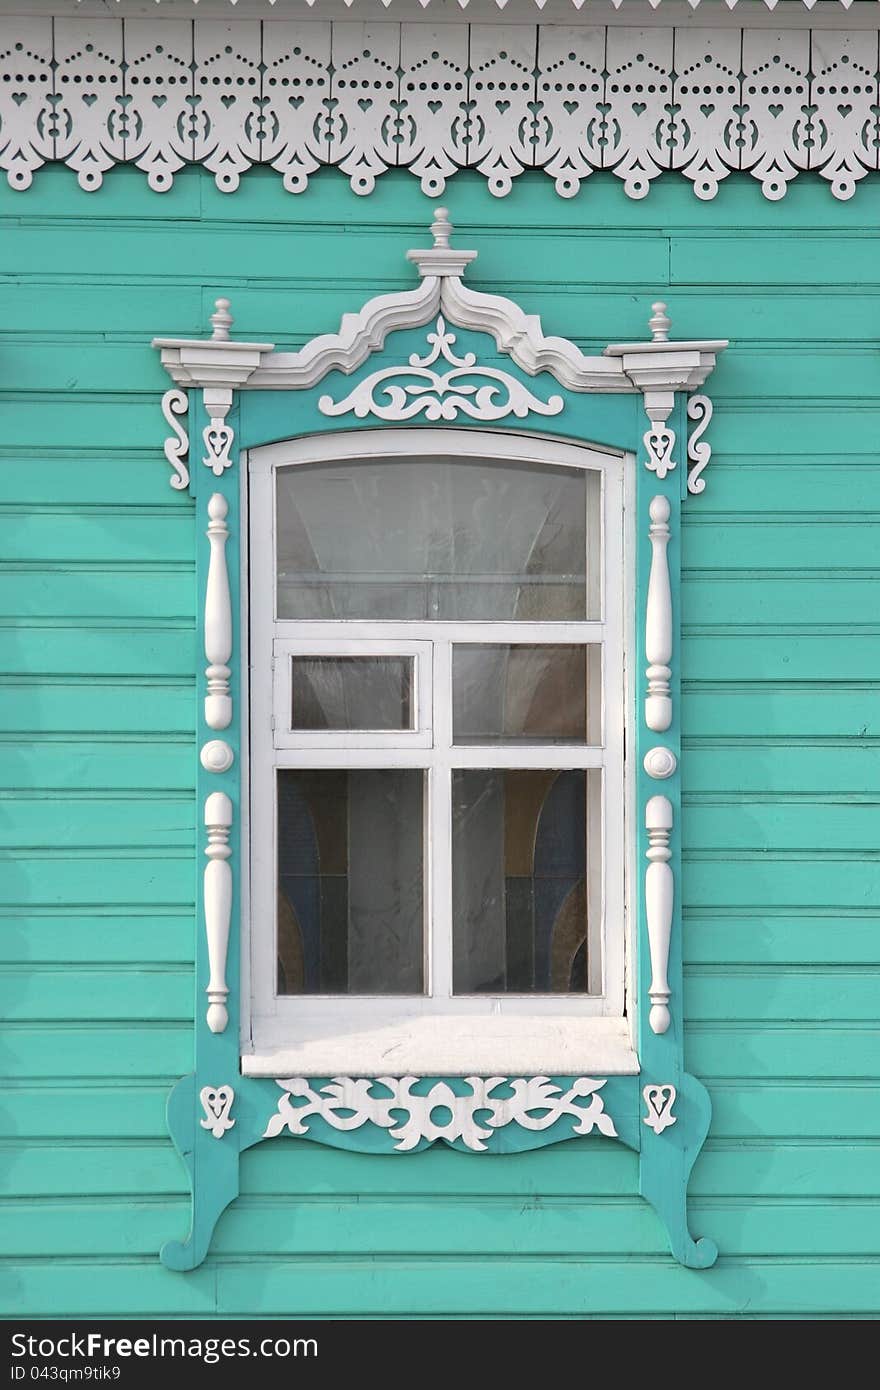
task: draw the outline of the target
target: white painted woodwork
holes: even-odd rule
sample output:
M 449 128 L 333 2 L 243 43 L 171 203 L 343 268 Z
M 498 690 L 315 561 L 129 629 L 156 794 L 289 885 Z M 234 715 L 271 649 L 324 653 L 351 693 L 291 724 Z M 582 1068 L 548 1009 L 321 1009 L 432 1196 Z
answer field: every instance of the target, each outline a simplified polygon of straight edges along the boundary
M 531 414 L 550 416 L 559 414 L 564 409 L 564 398 L 553 394 L 545 401 L 538 398 L 517 378 L 502 369 L 480 365 L 473 351 L 458 357 L 453 348 L 457 338 L 440 315 L 433 330 L 426 334 L 428 350 L 423 356 L 413 353 L 406 364 L 381 369 L 365 377 L 341 400 L 335 403 L 329 395 L 319 397 L 318 409 L 330 417 L 353 413 L 358 419 L 373 416 L 384 421 L 399 422 L 414 419 L 421 415 L 427 421 L 457 421 L 459 416 L 486 423 L 498 421 L 512 415 L 521 420 Z M 447 370 L 435 370 L 434 364 L 447 363 Z
M 207 834 L 205 853 L 209 861 L 204 870 L 203 894 L 205 923 L 209 964 L 209 981 L 206 988 L 209 1004 L 206 1016 L 208 1026 L 213 1033 L 222 1033 L 228 1025 L 226 967 L 231 915 L 233 882 L 231 867 L 228 861 L 232 853 L 229 841 L 233 817 L 232 802 L 225 792 L 213 792 L 205 799 L 204 818 Z
M 665 22 L 692 19 L 694 11 L 702 4 L 700 24 L 727 28 L 740 0 L 725 0 L 725 6 L 714 5 L 708 0 L 591 0 L 587 17 L 590 21 L 621 27 L 630 27 L 634 10 L 650 18 L 659 9 Z M 790 7 L 786 7 L 786 23 L 795 27 L 822 26 L 836 27 L 852 20 L 855 28 L 870 29 L 875 28 L 868 4 L 869 17 L 850 11 L 853 0 L 837 0 L 818 11 L 814 10 L 815 0 L 798 0 Z M 227 18 L 235 14 L 248 17 L 264 13 L 273 0 L 152 0 L 151 6 L 170 8 L 176 13 Z M 500 26 L 516 17 L 534 17 L 536 11 L 545 14 L 546 0 L 457 0 L 462 11 L 477 10 L 490 16 L 493 23 Z M 444 11 L 441 0 L 400 0 L 395 7 L 395 15 L 418 18 L 433 5 L 436 10 Z M 779 14 L 773 17 L 780 0 L 763 0 L 764 9 L 749 5 L 749 23 L 771 26 L 779 21 Z M 88 16 L 106 14 L 106 0 L 77 0 L 77 12 Z M 321 16 L 326 13 L 340 14 L 340 0 L 313 0 L 308 12 Z M 583 19 L 583 0 L 565 0 L 566 21 L 573 24 Z M 40 14 L 57 12 L 59 0 L 28 0 L 27 9 Z M 114 0 L 120 14 L 144 12 L 143 0 Z M 366 0 L 345 0 L 345 13 L 350 11 L 356 14 L 363 8 L 373 14 L 375 7 Z M 24 0 L 0 0 L 0 14 L 24 9 Z
M 306 766 L 301 756 L 315 749 L 314 767 L 332 767 L 334 751 L 342 755 L 341 765 L 356 766 L 356 760 L 348 756 L 356 750 L 382 748 L 414 753 L 414 766 L 421 766 L 422 756 L 415 751 L 433 746 L 433 669 L 435 625 L 406 622 L 405 629 L 415 640 L 400 640 L 401 624 L 309 622 L 299 620 L 275 622 L 277 634 L 298 633 L 298 637 L 277 636 L 272 644 L 273 688 L 273 741 L 278 766 Z M 400 656 L 413 658 L 414 676 L 414 727 L 410 729 L 360 731 L 292 730 L 292 657 L 307 656 Z M 341 635 L 351 627 L 356 636 L 347 639 Z M 289 762 L 285 758 L 285 750 L 297 750 Z
M 193 105 L 183 114 L 184 103 L 193 98 L 194 79 L 191 67 L 193 47 L 192 25 L 177 18 L 163 18 L 161 26 L 151 19 L 133 18 L 124 20 L 124 33 L 126 70 L 123 82 L 129 102 L 130 128 L 126 143 L 126 158 L 146 173 L 149 187 L 157 192 L 168 191 L 175 174 L 194 157 L 194 128 L 198 119 Z
M 677 759 L 671 749 L 661 746 L 649 749 L 645 754 L 643 760 L 643 765 L 646 772 L 653 780 L 665 780 L 673 776 L 677 768 Z
M 732 107 L 740 94 L 741 33 L 738 29 L 720 30 L 700 28 L 679 28 L 674 31 L 675 110 L 670 122 L 672 139 L 672 166 L 692 182 L 697 197 L 708 201 L 716 196 L 719 184 L 737 166 L 739 122 L 732 118 Z
M 624 807 L 623 517 L 631 515 L 632 461 L 616 453 L 520 435 L 503 436 L 471 430 L 398 427 L 349 435 L 327 435 L 265 446 L 249 454 L 251 687 L 250 691 L 251 861 L 249 906 L 252 1013 L 243 1023 L 243 1069 L 253 1075 L 347 1075 L 355 1068 L 366 1074 L 509 1074 L 512 1066 L 533 1073 L 580 1075 L 586 1066 L 600 1074 L 631 1074 L 638 1066 L 624 1013 L 625 890 Z M 356 459 L 411 457 L 418 453 L 509 459 L 600 470 L 603 474 L 605 612 L 597 621 L 480 623 L 274 620 L 274 556 L 266 540 L 273 530 L 274 471 L 279 467 L 351 458 Z M 420 767 L 429 771 L 427 895 L 430 903 L 427 951 L 431 995 L 414 997 L 283 997 L 275 995 L 275 885 L 274 771 L 277 767 Z M 451 973 L 452 899 L 449 834 L 451 770 L 462 767 L 601 768 L 605 871 L 590 924 L 590 949 L 601 966 L 596 996 L 453 996 Z M 604 743 L 591 746 L 452 746 L 450 647 L 454 641 L 603 643 Z M 431 715 L 420 698 L 417 730 L 374 734 L 289 731 L 289 652 L 391 652 L 410 643 L 426 681 L 434 668 Z
M 0 162 L 13 188 L 24 189 L 47 159 L 68 163 L 89 192 L 117 162 L 135 163 L 158 193 L 167 190 L 183 165 L 194 160 L 211 171 L 220 190 L 232 194 L 252 165 L 272 165 L 289 192 L 301 192 L 320 165 L 341 167 L 356 192 L 368 195 L 387 168 L 408 167 L 429 196 L 441 196 L 447 177 L 465 165 L 481 173 L 493 194 L 503 197 L 524 169 L 541 168 L 569 198 L 595 169 L 611 170 L 629 197 L 642 198 L 663 171 L 677 171 L 706 200 L 731 172 L 745 171 L 760 181 L 765 197 L 778 199 L 801 170 L 817 170 L 839 200 L 851 197 L 859 181 L 880 167 L 878 28 L 875 6 L 809 7 L 811 33 L 787 5 L 784 30 L 763 10 L 750 9 L 747 27 L 733 23 L 732 5 L 702 8 L 695 28 L 690 5 L 662 0 L 664 25 L 655 23 L 655 0 L 633 21 L 633 6 L 574 0 L 563 22 L 535 23 L 545 0 L 495 0 L 505 14 L 461 0 L 454 16 L 424 9 L 440 0 L 394 0 L 403 23 L 360 19 L 356 5 L 331 15 L 315 0 L 305 19 L 265 17 L 243 0 L 235 11 L 207 0 L 188 18 L 178 4 L 147 19 L 139 0 L 117 0 L 112 17 L 98 0 L 80 0 L 74 14 L 50 20 L 51 0 L 37 0 L 26 8 L 31 18 L 5 18 L 0 60 Z
M 670 1084 L 663 1085 L 645 1085 L 641 1091 L 647 1109 L 642 1121 L 658 1135 L 670 1126 L 676 1123 L 677 1117 L 672 1113 L 677 1094 L 676 1088 Z
M 326 118 L 328 139 L 327 161 L 341 168 L 349 177 L 352 189 L 360 195 L 373 192 L 376 176 L 397 162 L 396 139 L 404 118 L 392 106 L 399 93 L 400 27 L 386 22 L 370 23 L 339 21 L 332 25 L 331 53 L 332 67 L 332 105 Z
M 689 419 L 698 423 L 689 435 L 687 452 L 688 456 L 688 468 L 687 487 L 690 494 L 698 495 L 705 490 L 706 480 L 701 476 L 711 459 L 712 446 L 702 438 L 712 419 L 713 407 L 711 399 L 706 394 L 695 394 L 688 399 L 687 414 Z
M 189 438 L 186 426 L 177 416 L 185 416 L 188 411 L 188 398 L 187 393 L 177 388 L 171 388 L 162 396 L 161 407 L 166 423 L 173 432 L 165 441 L 163 446 L 165 457 L 173 471 L 169 481 L 172 488 L 182 490 L 188 487 L 190 479 L 188 467 L 186 462 L 189 449 Z
M 389 1094 L 373 1096 L 374 1080 L 342 1075 L 319 1087 L 304 1076 L 276 1082 L 283 1091 L 275 1114 L 270 1117 L 263 1138 L 273 1137 L 285 1131 L 297 1137 L 308 1133 L 308 1120 L 317 1115 L 337 1131 L 351 1131 L 368 1123 L 389 1131 L 398 1152 L 413 1150 L 423 1141 L 461 1141 L 472 1151 L 485 1151 L 495 1130 L 511 1123 L 533 1132 L 545 1131 L 565 1115 L 575 1118 L 572 1133 L 583 1136 L 597 1130 L 608 1137 L 617 1137 L 617 1130 L 599 1092 L 607 1081 L 577 1077 L 565 1092 L 546 1076 L 467 1078 L 470 1094 L 460 1096 L 445 1082 L 436 1082 L 424 1095 L 412 1093 L 419 1079 L 413 1076 L 398 1078 L 383 1075 L 376 1078 Z M 503 1098 L 493 1095 L 501 1085 L 510 1086 L 514 1094 Z M 306 1105 L 292 1105 L 291 1097 L 306 1101 Z M 449 1111 L 449 1120 L 436 1118 Z
M 230 1113 L 234 1100 L 234 1089 L 229 1084 L 217 1087 L 207 1086 L 200 1090 L 200 1102 L 204 1111 L 204 1118 L 200 1120 L 201 1127 L 210 1131 L 215 1139 L 221 1139 L 227 1131 L 236 1124 Z
M 645 815 L 648 843 L 646 856 L 650 862 L 645 874 L 645 899 L 651 968 L 651 981 L 649 989 L 651 1004 L 649 1019 L 650 1027 L 655 1034 L 663 1034 L 668 1030 L 671 1020 L 669 1002 L 671 993 L 668 977 L 668 966 L 674 899 L 674 876 L 668 861 L 671 857 L 670 840 L 673 823 L 673 805 L 666 796 L 653 796 L 646 804 Z
M 232 748 L 223 740 L 212 740 L 205 743 L 200 750 L 200 762 L 205 770 L 220 774 L 230 769 L 234 761 L 234 754 Z
M 562 385 L 576 391 L 626 392 L 643 391 L 649 419 L 665 420 L 672 408 L 675 390 L 688 391 L 704 383 L 727 340 L 668 341 L 669 320 L 656 304 L 649 325 L 653 338 L 647 342 L 609 345 L 600 357 L 587 356 L 570 340 L 544 334 L 540 319 L 504 296 L 474 291 L 463 283 L 462 275 L 478 253 L 451 247 L 452 228 L 446 208 L 437 208 L 431 225 L 432 247 L 408 250 L 405 258 L 416 266 L 421 281 L 415 289 L 373 297 L 357 312 L 343 315 L 338 332 L 319 335 L 295 353 L 275 352 L 272 343 L 238 343 L 228 334 L 228 300 L 217 300 L 211 340 L 153 339 L 153 346 L 160 350 L 162 363 L 177 385 L 203 388 L 211 423 L 205 432 L 206 462 L 218 476 L 230 463 L 231 430 L 224 424 L 234 389 L 304 389 L 314 385 L 333 369 L 349 375 L 396 330 L 419 327 L 442 318 L 444 324 L 491 334 L 499 348 L 530 376 L 549 371 Z M 369 392 L 351 403 L 375 414 Z M 480 418 L 485 418 L 491 404 L 483 395 Z M 525 390 L 520 382 L 508 387 L 513 392 Z M 326 395 L 322 400 L 329 409 L 333 404 Z M 674 467 L 666 454 L 665 468 Z
M 217 186 L 221 191 L 235 192 L 241 174 L 259 160 L 264 118 L 260 104 L 262 96 L 261 55 L 262 30 L 258 20 L 224 22 L 201 19 L 193 27 L 194 96 L 196 100 L 191 128 L 193 140 L 193 158 L 214 173 Z
M 123 94 L 123 27 L 121 19 L 115 17 L 98 20 L 59 17 L 54 20 L 54 84 L 56 97 L 54 159 L 63 161 L 76 172 L 79 186 L 88 191 L 100 188 L 104 172 L 126 158 L 125 137 L 129 129 L 129 118 L 121 98 Z
M 53 93 L 54 78 L 52 69 L 53 53 L 52 19 L 48 17 L 9 17 L 4 20 L 0 52 L 1 77 L 8 74 L 8 81 L 0 80 L 0 168 L 5 169 L 10 187 L 20 191 L 30 188 L 35 170 L 55 157 L 54 131 L 59 120 L 49 99 Z
M 206 585 L 204 622 L 204 649 L 208 664 L 206 668 L 207 693 L 204 704 L 205 721 L 211 729 L 222 730 L 229 726 L 232 716 L 232 700 L 230 692 L 230 662 L 232 647 L 232 621 L 230 591 L 226 555 L 226 543 L 230 534 L 226 524 L 228 505 L 222 494 L 214 493 L 207 504 L 209 522 L 206 533 L 211 547 Z
M 673 622 L 668 556 L 670 503 L 667 498 L 657 495 L 649 503 L 649 535 L 652 551 L 646 606 L 645 651 L 648 663 L 647 672 L 648 691 L 645 701 L 644 714 L 647 727 L 655 732 L 664 732 L 670 727 L 672 720 L 672 701 L 670 692 Z

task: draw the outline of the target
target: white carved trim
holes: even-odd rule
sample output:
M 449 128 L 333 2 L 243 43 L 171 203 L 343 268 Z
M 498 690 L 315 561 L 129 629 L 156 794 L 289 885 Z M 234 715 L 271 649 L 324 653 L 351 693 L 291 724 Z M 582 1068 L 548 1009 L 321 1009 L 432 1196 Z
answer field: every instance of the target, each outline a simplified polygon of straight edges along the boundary
M 318 409 L 327 416 L 338 416 L 351 412 L 361 419 L 371 415 L 383 420 L 401 422 L 422 415 L 426 421 L 456 421 L 460 414 L 477 421 L 494 422 L 512 414 L 521 420 L 531 413 L 547 416 L 558 415 L 564 408 L 564 398 L 555 394 L 543 403 L 518 379 L 500 369 L 481 366 L 472 351 L 459 358 L 452 350 L 457 336 L 447 328 L 442 316 L 438 316 L 434 330 L 425 336 L 430 350 L 423 356 L 411 353 L 408 364 L 381 369 L 364 378 L 350 393 L 336 404 L 328 394 L 319 398 Z M 441 358 L 451 369 L 443 372 L 431 369 Z
M 699 494 L 705 490 L 706 482 L 701 476 L 710 461 L 712 448 L 708 441 L 701 439 L 713 416 L 713 406 L 710 398 L 704 394 L 690 396 L 687 407 L 688 419 L 698 422 L 697 426 L 689 435 L 687 451 L 689 463 L 687 483 L 688 493 Z
M 461 388 L 460 373 L 477 365 L 451 354 L 446 324 L 491 335 L 499 348 L 530 376 L 549 371 L 564 387 L 583 392 L 643 392 L 649 418 L 664 421 L 674 405 L 674 393 L 702 384 L 714 366 L 717 354 L 727 346 L 726 340 L 669 341 L 665 305 L 654 304 L 651 342 L 610 345 L 600 357 L 588 357 L 570 340 L 544 334 L 540 319 L 503 296 L 474 291 L 464 285 L 461 276 L 478 253 L 450 247 L 452 228 L 446 208 L 437 208 L 431 228 L 434 246 L 405 253 L 417 268 L 421 283 L 413 290 L 374 297 L 355 314 L 343 315 L 338 333 L 319 335 L 296 353 L 275 353 L 271 343 L 237 343 L 230 338 L 229 300 L 217 299 L 211 340 L 153 339 L 166 369 L 176 383 L 202 387 L 211 422 L 205 431 L 206 463 L 218 477 L 231 462 L 232 431 L 225 423 L 235 389 L 303 389 L 314 385 L 333 369 L 349 374 L 383 345 L 389 332 L 422 326 L 436 319 L 437 352 L 422 358 L 413 353 L 408 368 L 392 367 L 377 372 L 337 404 L 326 394 L 318 403 L 325 414 L 372 414 L 400 421 L 424 412 L 428 419 L 453 420 L 459 411 L 484 422 L 526 413 L 556 414 L 565 404 L 558 396 L 542 402 L 508 374 L 494 368 L 479 368 L 483 386 Z M 441 354 L 454 370 L 443 375 L 429 370 Z M 673 466 L 670 446 L 659 474 Z M 435 394 L 420 404 L 417 397 L 432 390 Z M 507 399 L 498 400 L 499 388 L 507 389 Z M 389 399 L 375 399 L 375 386 Z M 427 384 L 420 390 L 413 380 L 414 376 Z
M 205 799 L 204 816 L 208 842 L 204 852 L 209 861 L 205 868 L 203 881 L 204 911 L 209 963 L 209 980 L 206 990 L 209 1002 L 206 1017 L 209 1029 L 214 1033 L 222 1033 L 228 1024 L 226 968 L 232 901 L 232 871 L 228 861 L 232 852 L 229 842 L 233 816 L 232 802 L 224 792 L 213 792 Z
M 209 423 L 202 432 L 206 453 L 203 459 L 204 464 L 209 467 L 215 476 L 221 476 L 224 470 L 230 467 L 232 463 L 230 451 L 234 440 L 234 433 L 231 427 L 226 424 L 225 419 L 232 404 L 232 390 L 228 388 L 205 388 L 203 395 L 205 409 L 209 416 Z
M 670 691 L 672 644 L 672 604 L 668 557 L 670 503 L 663 495 L 657 495 L 649 503 L 649 535 L 652 551 L 646 606 L 645 651 L 648 664 L 646 673 L 648 685 L 644 714 L 647 727 L 655 732 L 666 732 L 672 721 L 672 701 Z
M 220 774 L 230 769 L 234 761 L 234 754 L 232 748 L 223 740 L 210 740 L 203 745 L 200 751 L 200 761 L 203 768 L 207 771 Z
M 199 1098 L 205 1113 L 205 1118 L 200 1120 L 201 1127 L 211 1131 L 214 1138 L 219 1139 L 235 1125 L 235 1120 L 231 1118 L 230 1114 L 234 1098 L 234 1090 L 229 1084 L 218 1087 L 205 1086 L 201 1089 Z
M 286 1129 L 292 1135 L 306 1135 L 310 1116 L 319 1116 L 337 1131 L 351 1131 L 369 1122 L 388 1131 L 398 1151 L 414 1150 L 422 1140 L 451 1142 L 460 1140 L 473 1151 L 485 1151 L 495 1129 L 513 1123 L 533 1132 L 546 1130 L 564 1115 L 576 1117 L 573 1134 L 588 1135 L 594 1128 L 608 1137 L 617 1137 L 617 1130 L 598 1092 L 607 1082 L 586 1077 L 577 1078 L 565 1093 L 546 1077 L 510 1079 L 497 1076 L 486 1078 L 466 1077 L 471 1094 L 460 1096 L 445 1082 L 435 1083 L 424 1096 L 412 1092 L 419 1079 L 412 1076 L 397 1078 L 382 1076 L 374 1080 L 337 1077 L 317 1089 L 309 1079 L 299 1077 L 277 1082 L 283 1093 L 262 1137 L 274 1137 Z M 431 1115 L 438 1107 L 452 1112 L 448 1122 L 436 1122 Z M 501 1084 L 510 1086 L 514 1094 L 506 1099 L 492 1095 Z M 371 1094 L 376 1083 L 390 1092 L 383 1097 Z M 305 1105 L 293 1105 L 291 1097 L 305 1098 Z M 589 1105 L 580 1105 L 578 1101 L 590 1097 Z
M 544 370 L 551 372 L 562 385 L 577 391 L 631 391 L 633 387 L 620 364 L 605 357 L 587 357 L 569 340 L 544 334 L 539 315 L 526 314 L 520 306 L 508 298 L 473 290 L 456 277 L 442 280 L 441 308 L 446 318 L 460 327 L 490 333 L 499 348 L 510 356 L 517 365 L 532 376 Z
M 858 183 L 880 168 L 877 31 L 843 1 L 835 29 L 817 9 L 814 30 L 768 27 L 768 17 L 746 29 L 707 13 L 699 26 L 631 27 L 611 7 L 609 25 L 597 4 L 574 0 L 568 25 L 511 22 L 513 6 L 493 23 L 369 22 L 245 18 L 211 19 L 203 8 L 194 19 L 108 15 L 86 16 L 87 0 L 74 18 L 6 18 L 0 56 L 0 163 L 14 189 L 26 189 L 44 161 L 64 161 L 91 192 L 115 163 L 135 163 L 158 192 L 167 190 L 184 163 L 203 163 L 223 192 L 234 192 L 247 169 L 262 163 L 276 168 L 287 191 L 302 192 L 319 165 L 336 165 L 349 176 L 354 191 L 368 195 L 387 168 L 407 166 L 429 196 L 441 196 L 446 178 L 462 167 L 478 170 L 494 195 L 504 196 L 524 169 L 541 168 L 567 198 L 597 169 L 611 171 L 631 198 L 642 198 L 663 171 L 677 171 L 707 200 L 731 172 L 749 172 L 769 199 L 780 198 L 800 171 L 819 171 L 837 199 L 851 198 Z M 518 14 L 528 22 L 535 9 L 526 3 Z
M 659 1135 L 668 1127 L 676 1123 L 677 1117 L 672 1113 L 677 1094 L 676 1088 L 670 1084 L 663 1085 L 645 1085 L 642 1091 L 647 1113 L 643 1116 L 643 1122 Z
M 388 334 L 401 329 L 420 327 L 435 317 L 440 306 L 440 280 L 428 276 L 413 290 L 378 296 L 367 302 L 359 312 L 343 315 L 338 333 L 318 335 L 298 352 L 271 354 L 249 377 L 248 386 L 252 388 L 288 389 L 304 389 L 318 383 L 332 369 L 348 374 L 364 362 L 372 352 L 381 349 Z
M 676 439 L 675 432 L 661 421 L 652 424 L 651 428 L 644 434 L 643 439 L 647 454 L 645 465 L 649 471 L 655 472 L 660 481 L 677 466 L 673 455 Z M 670 413 L 673 402 L 652 409 L 646 393 L 646 411 L 652 419 L 655 413 L 665 418 Z
M 230 533 L 225 523 L 228 512 L 227 500 L 220 494 L 215 492 L 208 501 L 209 522 L 206 533 L 211 548 L 206 586 L 204 625 L 204 650 L 208 664 L 206 668 L 207 692 L 204 703 L 205 722 L 215 731 L 229 727 L 232 716 L 232 702 L 229 683 L 231 672 L 228 664 L 232 649 L 232 624 L 230 591 L 226 555 L 226 544 Z
M 188 488 L 190 477 L 186 461 L 189 449 L 189 436 L 185 425 L 175 416 L 185 416 L 188 411 L 188 394 L 177 388 L 172 388 L 164 393 L 161 402 L 162 413 L 168 426 L 174 433 L 164 441 L 164 454 L 173 471 L 173 475 L 169 480 L 171 487 L 177 490 Z
M 643 764 L 645 771 L 653 780 L 665 780 L 673 776 L 677 768 L 677 759 L 671 749 L 662 746 L 658 746 L 648 750 L 644 755 Z
M 668 1030 L 671 1020 L 669 1005 L 671 992 L 668 980 L 668 965 L 674 898 L 674 877 L 668 861 L 671 857 L 670 840 L 673 823 L 673 804 L 664 796 L 653 796 L 646 804 L 645 816 L 648 841 L 646 856 L 649 862 L 645 877 L 645 900 L 652 976 L 649 991 L 652 1004 L 649 1017 L 650 1027 L 655 1034 L 663 1034 Z

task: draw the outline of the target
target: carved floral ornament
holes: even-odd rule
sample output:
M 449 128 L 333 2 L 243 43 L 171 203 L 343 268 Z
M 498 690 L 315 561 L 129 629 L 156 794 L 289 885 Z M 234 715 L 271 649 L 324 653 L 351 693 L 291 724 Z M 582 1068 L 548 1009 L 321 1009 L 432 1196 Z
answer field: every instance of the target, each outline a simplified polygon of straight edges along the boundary
M 542 169 L 568 198 L 598 169 L 613 172 L 631 198 L 642 198 L 665 170 L 689 180 L 699 198 L 711 200 L 730 173 L 746 172 L 759 181 L 765 197 L 778 200 L 801 171 L 817 172 L 840 200 L 851 197 L 859 181 L 880 168 L 880 100 L 877 28 L 827 28 L 783 28 L 606 26 L 587 6 L 578 24 L 430 23 L 235 19 L 233 23 L 203 17 L 184 23 L 155 18 L 5 18 L 0 43 L 0 164 L 13 188 L 25 190 L 44 162 L 64 162 L 90 192 L 116 163 L 134 163 L 160 193 L 189 162 L 208 168 L 222 191 L 233 192 L 247 169 L 262 164 L 277 170 L 287 191 L 301 192 L 321 165 L 341 168 L 357 193 L 368 194 L 387 168 L 406 167 L 430 197 L 441 196 L 447 178 L 461 168 L 477 169 L 500 197 L 526 169 Z

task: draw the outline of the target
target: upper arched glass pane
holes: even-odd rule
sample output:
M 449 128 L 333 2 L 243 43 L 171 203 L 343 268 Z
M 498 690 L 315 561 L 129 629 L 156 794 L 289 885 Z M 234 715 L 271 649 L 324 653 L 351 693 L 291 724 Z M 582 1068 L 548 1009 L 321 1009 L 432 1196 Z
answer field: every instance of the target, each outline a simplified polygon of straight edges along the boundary
M 600 472 L 526 462 L 440 457 L 366 459 L 278 468 L 277 475 L 277 615 L 279 619 L 317 619 L 581 621 L 600 618 Z

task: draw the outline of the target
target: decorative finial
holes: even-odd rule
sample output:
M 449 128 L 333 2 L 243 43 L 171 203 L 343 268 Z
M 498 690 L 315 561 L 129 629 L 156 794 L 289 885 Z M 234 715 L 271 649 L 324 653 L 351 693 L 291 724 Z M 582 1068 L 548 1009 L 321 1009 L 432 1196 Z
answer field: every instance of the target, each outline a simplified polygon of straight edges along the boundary
M 667 342 L 672 322 L 666 313 L 667 306 L 665 302 L 659 301 L 652 304 L 653 313 L 647 324 L 652 333 L 652 342 Z
M 435 220 L 431 225 L 431 230 L 434 240 L 434 249 L 450 249 L 450 238 L 453 231 L 453 227 L 449 219 L 448 209 L 439 206 L 435 211 Z
M 230 307 L 230 300 L 226 298 L 218 298 L 215 302 L 215 312 L 209 317 L 213 328 L 212 335 L 212 341 L 230 341 L 230 328 L 234 321 L 229 311 Z

